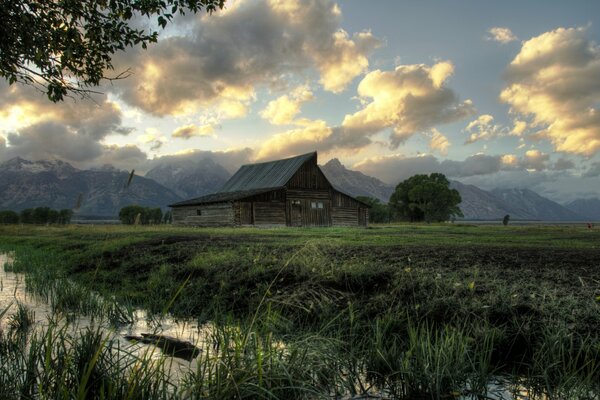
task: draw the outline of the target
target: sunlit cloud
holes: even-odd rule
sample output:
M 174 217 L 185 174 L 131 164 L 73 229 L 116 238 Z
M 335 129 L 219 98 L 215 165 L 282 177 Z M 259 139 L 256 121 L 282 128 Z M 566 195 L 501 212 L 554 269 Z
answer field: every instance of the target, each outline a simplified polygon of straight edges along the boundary
M 214 127 L 211 125 L 205 125 L 199 126 L 192 124 L 182 126 L 175 129 L 172 133 L 171 137 L 178 138 L 189 139 L 193 137 L 206 137 L 214 135 Z
M 452 90 L 443 85 L 453 72 L 453 65 L 449 62 L 441 62 L 431 66 L 422 64 L 410 65 L 400 65 L 392 71 L 384 71 L 378 70 L 368 73 L 358 86 L 358 93 L 365 106 L 356 113 L 345 116 L 342 126 L 346 130 L 355 131 L 367 136 L 388 128 L 392 128 L 393 132 L 390 139 L 394 148 L 416 133 L 425 132 L 437 125 L 451 122 L 465 118 L 475 113 L 471 100 L 460 102 Z
M 368 56 L 381 42 L 368 31 L 350 35 L 341 28 L 341 11 L 334 1 L 318 0 L 308 2 L 255 0 L 238 2 L 224 12 L 218 12 L 211 16 L 181 17 L 186 27 L 178 35 L 176 30 L 145 51 L 132 49 L 116 57 L 115 64 L 118 70 L 132 69 L 133 75 L 117 83 L 114 89 L 126 103 L 154 115 L 188 115 L 201 112 L 208 107 L 216 107 L 222 114 L 222 118 L 240 118 L 247 115 L 249 104 L 254 101 L 257 86 L 271 87 L 284 84 L 290 74 L 317 71 L 323 89 L 337 93 L 341 91 L 355 78 L 366 71 L 369 65 Z
M 600 150 L 600 114 L 597 108 L 600 97 L 600 47 L 586 37 L 587 31 L 583 28 L 558 28 L 524 42 L 520 51 L 508 67 L 506 75 L 509 85 L 501 92 L 500 99 L 511 106 L 511 112 L 525 117 L 531 116 L 530 128 L 535 130 L 535 137 L 546 138 L 554 145 L 555 150 L 564 152 L 589 156 Z
M 469 136 L 465 142 L 466 145 L 481 140 L 488 140 L 499 136 L 503 134 L 504 130 L 501 125 L 493 123 L 494 117 L 488 114 L 483 114 L 476 119 L 470 122 L 464 130 Z
M 313 99 L 313 94 L 309 87 L 305 85 L 297 87 L 288 94 L 281 96 L 276 99 L 269 102 L 265 108 L 258 114 L 263 118 L 275 125 L 281 125 L 290 124 L 293 120 L 300 112 L 302 104 Z
M 488 30 L 488 36 L 486 36 L 486 39 L 498 42 L 504 44 L 514 41 L 518 41 L 518 37 L 508 28 L 504 27 L 494 27 Z
M 443 156 L 447 155 L 450 143 L 447 137 L 441 134 L 437 129 L 433 128 L 431 129 L 429 147 L 431 151 L 436 151 Z

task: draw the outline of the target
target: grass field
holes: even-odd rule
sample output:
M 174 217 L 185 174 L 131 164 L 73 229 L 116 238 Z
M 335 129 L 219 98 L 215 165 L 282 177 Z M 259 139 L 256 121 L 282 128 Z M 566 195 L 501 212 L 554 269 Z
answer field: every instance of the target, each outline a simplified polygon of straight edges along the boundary
M 502 377 L 537 394 L 557 398 L 600 398 L 600 231 L 578 226 L 484 226 L 451 224 L 378 226 L 367 229 L 200 229 L 165 227 L 85 226 L 53 227 L 0 226 L 0 252 L 16 252 L 15 270 L 27 273 L 32 290 L 47 294 L 51 282 L 69 282 L 84 289 L 79 296 L 53 285 L 52 297 L 84 296 L 91 291 L 122 304 L 142 307 L 158 315 L 167 311 L 178 317 L 210 321 L 221 327 L 214 339 L 219 346 L 214 358 L 201 356 L 203 375 L 189 376 L 180 392 L 199 398 L 261 397 L 266 398 L 313 398 L 345 396 L 372 390 L 394 398 L 444 398 L 485 395 L 490 381 Z M 123 323 L 128 315 L 116 305 L 97 309 L 107 309 Z M 285 343 L 285 351 L 276 343 Z

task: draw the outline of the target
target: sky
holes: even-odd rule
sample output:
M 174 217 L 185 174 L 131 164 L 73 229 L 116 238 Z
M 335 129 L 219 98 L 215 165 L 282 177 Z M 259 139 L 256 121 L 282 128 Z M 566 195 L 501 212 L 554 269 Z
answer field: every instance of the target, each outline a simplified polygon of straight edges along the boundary
M 528 188 L 559 202 L 600 195 L 600 1 L 430 1 L 228 0 L 225 9 L 210 15 L 203 14 L 178 17 L 147 50 L 131 48 L 112 57 L 116 72 L 129 71 L 130 77 L 104 84 L 91 99 L 70 99 L 55 105 L 34 88 L 0 82 L 0 162 L 17 156 L 32 160 L 59 158 L 83 169 L 108 164 L 142 173 L 165 160 L 212 158 L 233 173 L 241 164 L 287 157 L 317 150 L 320 164 L 336 157 L 347 167 L 395 184 L 417 173 L 444 172 L 448 177 L 486 189 L 511 187 Z M 152 23 L 139 18 L 136 23 L 143 27 Z

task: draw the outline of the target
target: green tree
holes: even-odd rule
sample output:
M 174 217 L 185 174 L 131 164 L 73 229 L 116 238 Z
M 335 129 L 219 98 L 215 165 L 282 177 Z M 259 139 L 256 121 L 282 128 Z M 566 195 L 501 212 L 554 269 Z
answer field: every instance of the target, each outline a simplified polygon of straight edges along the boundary
M 369 222 L 374 223 L 387 223 L 391 222 L 391 216 L 392 218 L 390 207 L 386 204 L 381 202 L 379 199 L 366 196 L 357 196 L 356 199 L 363 202 L 367 204 L 371 207 L 369 210 Z
M 122 224 L 132 225 L 135 223 L 137 215 L 139 214 L 143 215 L 144 211 L 144 207 L 137 205 L 131 205 L 122 208 L 119 213 L 119 218 Z
M 0 211 L 0 224 L 18 224 L 19 222 L 19 214 L 13 211 L 7 210 L 3 211 Z
M 36 207 L 33 211 L 33 223 L 36 224 L 45 224 L 49 222 L 51 216 L 51 212 L 52 210 L 48 207 Z
M 34 209 L 30 208 L 29 209 L 25 209 L 20 212 L 20 222 L 24 224 L 30 224 L 34 223 L 33 214 Z
M 59 211 L 59 215 L 57 223 L 62 224 L 69 224 L 71 221 L 73 215 L 73 211 L 70 209 L 63 209 Z
M 433 173 L 429 175 L 415 175 L 398 184 L 390 199 L 390 205 L 400 219 L 407 220 L 414 222 L 422 221 L 431 222 L 438 221 L 436 222 L 446 221 L 455 216 L 463 216 L 459 206 L 461 200 L 461 196 L 457 190 L 449 188 L 449 182 L 443 174 L 439 173 Z
M 210 13 L 224 6 L 224 0 L 97 0 L 91 1 L 69 0 L 54 1 L 26 0 L 0 0 L 0 75 L 11 84 L 19 82 L 43 87 L 51 101 L 60 101 L 69 93 L 90 94 L 90 87 L 98 86 L 102 80 L 122 78 L 127 74 L 108 75 L 113 68 L 112 57 L 117 51 L 138 45 L 146 48 L 148 44 L 157 41 L 158 28 L 141 29 L 130 23 L 138 17 L 155 18 L 158 26 L 164 28 L 175 14 L 195 13 L 205 10 Z

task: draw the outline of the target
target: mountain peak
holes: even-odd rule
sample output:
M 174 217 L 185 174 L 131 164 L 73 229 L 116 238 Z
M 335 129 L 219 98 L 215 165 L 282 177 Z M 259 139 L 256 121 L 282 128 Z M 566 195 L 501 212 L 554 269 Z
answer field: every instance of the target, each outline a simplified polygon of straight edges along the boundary
M 29 161 L 20 157 L 15 157 L 1 164 L 0 165 L 0 170 L 4 171 L 13 172 L 37 173 L 44 172 L 51 173 L 61 179 L 71 175 L 79 170 L 75 168 L 70 164 L 64 161 L 58 159 L 48 160 Z
M 346 169 L 345 166 L 336 158 L 334 158 L 330 160 L 323 166 L 330 168 L 341 168 Z

